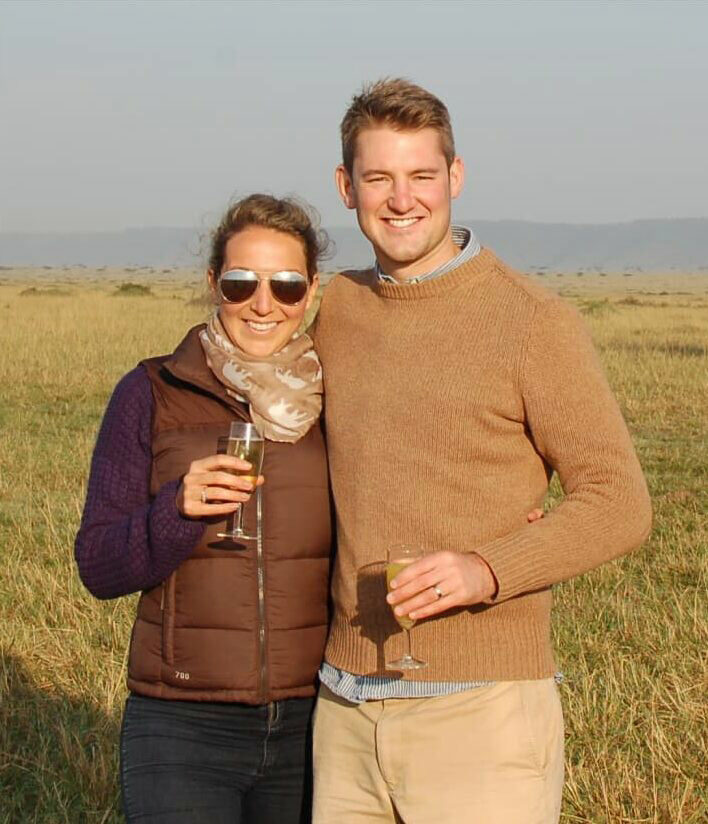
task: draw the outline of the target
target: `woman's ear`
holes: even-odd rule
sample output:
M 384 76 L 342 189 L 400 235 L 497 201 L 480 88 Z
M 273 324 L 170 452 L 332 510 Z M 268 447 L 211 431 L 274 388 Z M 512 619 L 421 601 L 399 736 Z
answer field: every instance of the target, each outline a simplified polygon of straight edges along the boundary
M 319 285 L 319 276 L 316 272 L 313 276 L 307 293 L 305 309 L 309 309 L 312 303 L 316 296 Z
M 214 303 L 219 303 L 218 286 L 218 278 L 214 274 L 212 270 L 207 270 L 206 275 L 206 279 L 210 294 Z

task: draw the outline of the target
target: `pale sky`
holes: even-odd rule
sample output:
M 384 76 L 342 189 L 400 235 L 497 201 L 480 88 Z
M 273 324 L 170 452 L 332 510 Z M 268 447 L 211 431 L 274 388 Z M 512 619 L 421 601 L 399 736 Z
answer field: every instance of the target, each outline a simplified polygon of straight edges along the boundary
M 354 217 L 338 202 L 332 172 L 339 159 L 338 125 L 351 96 L 365 82 L 386 75 L 408 77 L 442 97 L 451 112 L 458 151 L 467 165 L 467 185 L 454 210 L 458 217 L 589 223 L 651 218 L 708 216 L 708 2 L 533 2 L 417 2 L 413 0 L 288 0 L 284 2 L 172 2 L 0 0 L 0 231 L 59 232 L 149 226 L 205 226 L 214 221 L 230 197 L 255 191 L 299 194 L 321 210 L 325 226 L 354 225 Z

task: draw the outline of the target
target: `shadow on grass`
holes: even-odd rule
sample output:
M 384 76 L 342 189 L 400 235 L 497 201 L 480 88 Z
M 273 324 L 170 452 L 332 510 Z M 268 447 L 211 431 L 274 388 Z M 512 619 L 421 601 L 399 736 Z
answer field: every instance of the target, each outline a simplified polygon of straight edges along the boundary
M 695 343 L 685 343 L 676 341 L 660 342 L 631 342 L 614 342 L 610 345 L 600 346 L 601 351 L 612 350 L 625 352 L 632 355 L 648 357 L 653 354 L 666 355 L 684 358 L 693 358 L 702 359 L 708 355 L 708 347 Z
M 49 685 L 35 683 L 20 658 L 0 652 L 0 824 L 9 824 L 37 822 L 56 824 L 115 824 L 123 820 L 120 814 L 117 783 L 119 719 L 102 712 L 93 704 L 67 695 Z

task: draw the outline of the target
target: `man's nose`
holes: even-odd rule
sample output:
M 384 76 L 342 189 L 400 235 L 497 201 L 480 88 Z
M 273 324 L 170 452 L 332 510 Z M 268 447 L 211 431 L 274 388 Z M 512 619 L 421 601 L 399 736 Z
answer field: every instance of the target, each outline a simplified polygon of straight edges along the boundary
M 256 313 L 264 316 L 269 314 L 273 308 L 273 302 L 269 282 L 265 279 L 260 279 L 258 287 L 253 297 L 251 306 Z
M 412 209 L 414 204 L 414 199 L 408 181 L 395 181 L 388 202 L 389 208 L 398 213 L 406 213 Z

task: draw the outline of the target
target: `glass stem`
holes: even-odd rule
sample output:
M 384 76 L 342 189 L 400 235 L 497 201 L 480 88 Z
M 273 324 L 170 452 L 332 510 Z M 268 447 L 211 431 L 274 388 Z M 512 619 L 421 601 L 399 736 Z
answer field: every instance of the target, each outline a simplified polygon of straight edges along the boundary
M 410 630 L 405 628 L 406 642 L 406 654 L 405 658 L 408 659 L 412 658 L 411 649 Z
M 243 530 L 242 524 L 243 514 L 243 503 L 239 503 L 239 507 L 235 514 L 235 527 L 234 532 L 238 535 L 242 534 Z

